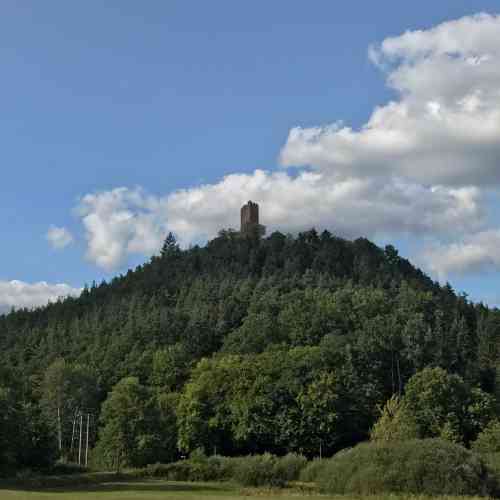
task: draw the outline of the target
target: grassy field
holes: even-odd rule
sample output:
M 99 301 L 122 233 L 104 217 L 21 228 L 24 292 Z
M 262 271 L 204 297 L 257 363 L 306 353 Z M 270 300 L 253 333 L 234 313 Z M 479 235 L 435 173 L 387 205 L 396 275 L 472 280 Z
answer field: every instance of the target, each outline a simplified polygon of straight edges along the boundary
M 0 489 L 0 500 L 47 500 L 51 499 L 60 500 L 114 500 L 123 499 L 146 500 L 167 499 L 206 500 L 223 498 L 229 500 L 233 500 L 252 497 L 262 500 L 278 498 L 282 500 L 297 500 L 305 496 L 310 500 L 321 499 L 326 497 L 302 493 L 298 490 L 278 491 L 274 492 L 262 490 L 245 490 L 226 483 L 194 483 L 172 482 L 160 480 L 140 480 L 142 481 L 108 482 L 74 486 L 45 487 L 38 489 L 25 489 L 21 486 L 11 489 Z
M 222 483 L 194 483 L 172 482 L 160 480 L 143 480 L 139 481 L 106 481 L 72 486 L 68 484 L 63 486 L 32 488 L 25 488 L 21 486 L 17 486 L 10 489 L 0 487 L 0 500 L 91 500 L 114 500 L 123 499 L 146 500 L 166 499 L 207 500 L 214 499 L 237 500 L 254 497 L 259 500 L 269 500 L 273 499 L 286 500 L 298 500 L 302 498 L 310 500 L 324 500 L 329 497 L 301 490 L 300 488 L 271 491 L 267 490 L 245 490 L 233 485 Z M 420 496 L 390 495 L 367 497 L 371 500 L 404 500 L 408 499 L 417 500 L 428 500 L 430 497 Z M 346 497 L 338 496 L 337 500 L 362 500 L 361 497 Z M 456 500 L 461 497 L 438 497 L 442 500 Z

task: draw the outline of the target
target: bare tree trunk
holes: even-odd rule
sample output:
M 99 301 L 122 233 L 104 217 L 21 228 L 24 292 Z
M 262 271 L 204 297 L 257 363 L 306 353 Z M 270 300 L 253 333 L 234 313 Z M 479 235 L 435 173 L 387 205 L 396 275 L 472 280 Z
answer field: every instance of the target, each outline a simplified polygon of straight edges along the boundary
M 395 392 L 395 386 L 394 367 L 394 353 L 391 347 L 391 376 L 392 394 L 396 393 Z
M 396 359 L 397 363 L 398 381 L 398 395 L 401 396 L 402 390 L 402 384 L 400 367 L 399 356 Z
M 60 406 L 58 406 L 57 409 L 57 418 L 58 438 L 58 444 L 59 452 L 62 453 L 62 430 L 61 415 Z
M 83 413 L 80 413 L 80 425 L 79 444 L 78 461 L 78 465 L 81 465 L 81 461 L 82 445 L 82 437 L 83 417 Z
M 73 460 L 74 459 L 73 454 L 74 445 L 74 441 L 76 429 L 76 423 L 77 415 L 75 414 L 73 419 L 72 434 L 71 440 L 70 451 L 71 460 Z
M 91 414 L 87 413 L 87 419 L 86 438 L 86 442 L 85 461 L 85 465 L 87 468 L 88 464 L 88 457 L 89 439 L 90 419 L 90 415 Z

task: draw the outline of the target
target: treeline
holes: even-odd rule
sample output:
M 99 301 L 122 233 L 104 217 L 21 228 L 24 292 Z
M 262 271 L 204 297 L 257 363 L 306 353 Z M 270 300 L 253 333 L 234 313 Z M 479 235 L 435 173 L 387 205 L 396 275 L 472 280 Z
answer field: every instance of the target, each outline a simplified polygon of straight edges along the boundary
M 21 310 L 0 317 L 0 405 L 28 415 L 28 420 L 38 423 L 31 436 L 45 457 L 70 456 L 76 416 L 83 412 L 92 415 L 91 456 L 110 466 L 167 462 L 198 449 L 230 455 L 269 452 L 281 455 L 294 451 L 308 456 L 325 455 L 367 439 L 384 403 L 394 395 L 403 395 L 410 379 L 422 370 L 438 367 L 459 378 L 466 394 L 461 404 L 470 405 L 474 394 L 491 409 L 480 425 L 437 431 L 427 437 L 449 435 L 467 445 L 496 414 L 498 347 L 500 332 L 500 311 L 469 302 L 465 295 L 457 295 L 449 285 L 441 287 L 401 257 L 391 245 L 382 250 L 364 238 L 352 242 L 312 230 L 294 237 L 276 233 L 265 239 L 243 238 L 233 231 L 224 231 L 205 246 L 181 250 L 170 234 L 159 256 L 110 282 L 85 288 L 80 298 L 69 298 L 33 311 Z M 0 452 L 3 466 L 32 463 L 9 452 Z M 4 421 L 0 430 L 1 450 L 8 450 L 11 433 Z

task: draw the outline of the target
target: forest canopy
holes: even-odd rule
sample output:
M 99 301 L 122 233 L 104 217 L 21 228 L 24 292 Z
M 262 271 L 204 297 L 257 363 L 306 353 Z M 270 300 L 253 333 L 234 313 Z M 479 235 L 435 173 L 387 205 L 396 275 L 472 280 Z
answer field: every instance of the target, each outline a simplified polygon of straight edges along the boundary
M 400 256 L 392 245 L 382 249 L 365 239 L 346 241 L 327 232 L 306 231 L 295 237 L 275 232 L 266 238 L 246 237 L 227 229 L 205 245 L 182 250 L 170 234 L 158 256 L 112 281 L 86 287 L 79 298 L 68 298 L 35 310 L 19 310 L 0 317 L 0 407 L 5 407 L 6 425 L 2 424 L 0 468 L 32 463 L 35 456 L 72 458 L 75 417 L 84 411 L 92 417 L 91 447 L 107 466 L 144 464 L 170 460 L 198 449 L 230 455 L 299 452 L 308 456 L 327 455 L 368 438 L 388 399 L 405 396 L 405 408 L 412 409 L 412 426 L 424 437 L 440 437 L 469 445 L 497 414 L 500 311 L 470 302 L 464 294 L 456 294 L 450 285 L 441 286 Z M 23 419 L 30 420 L 35 445 L 30 457 L 18 456 L 10 427 Z M 441 420 L 429 422 L 427 409 L 437 401 L 441 401 Z M 428 400 L 418 397 L 420 387 L 429 387 Z

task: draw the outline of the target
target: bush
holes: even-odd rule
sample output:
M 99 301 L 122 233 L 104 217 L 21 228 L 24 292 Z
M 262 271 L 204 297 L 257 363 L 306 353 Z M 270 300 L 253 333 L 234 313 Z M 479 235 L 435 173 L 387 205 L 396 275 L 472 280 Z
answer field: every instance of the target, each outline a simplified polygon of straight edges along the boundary
M 485 462 L 499 484 L 500 482 L 500 453 L 489 453 L 481 454 L 481 457 Z M 499 492 L 497 492 L 497 496 L 498 494 Z
M 300 473 L 300 480 L 304 482 L 316 482 L 320 473 L 328 462 L 327 460 L 319 459 L 315 459 L 310 462 L 307 465 Z
M 152 464 L 141 470 L 140 474 L 145 477 L 163 478 L 173 481 L 222 481 L 231 479 L 233 473 L 234 465 L 233 461 L 237 459 L 214 456 L 212 457 L 197 457 L 168 464 Z
M 192 471 L 190 462 L 186 461 L 179 461 L 168 464 L 162 464 L 158 463 L 149 465 L 145 468 L 137 471 L 137 476 L 152 478 L 161 478 L 173 481 L 187 481 L 191 480 Z
M 289 481 L 298 479 L 301 471 L 307 464 L 306 458 L 300 455 L 292 454 L 279 458 L 270 454 L 242 457 L 226 457 L 216 456 L 208 457 L 197 451 L 189 459 L 167 464 L 155 464 L 149 465 L 145 468 L 136 470 L 136 475 L 140 477 L 159 477 L 174 481 L 223 481 L 234 480 L 244 486 L 261 486 L 282 487 Z
M 80 474 L 88 472 L 88 470 L 86 467 L 70 462 L 57 462 L 45 472 L 49 475 L 67 475 Z
M 488 495 L 496 492 L 496 481 L 480 457 L 459 445 L 439 439 L 426 439 L 395 442 L 374 442 L 361 444 L 330 459 L 319 474 L 318 483 L 322 491 L 332 494 L 373 494 L 385 492 L 436 495 Z
M 301 471 L 305 468 L 307 464 L 307 460 L 304 456 L 293 453 L 290 453 L 282 457 L 278 458 L 275 466 L 277 472 L 280 476 L 284 477 L 286 482 L 298 480 L 300 476 Z
M 285 486 L 287 479 L 287 475 L 285 470 L 279 467 L 278 458 L 272 455 L 268 453 L 261 455 L 249 456 L 240 458 L 234 472 L 233 478 L 240 484 L 244 486 L 248 486 L 257 487 L 262 486 L 281 487 Z
M 485 453 L 492 454 L 500 452 L 500 423 L 498 420 L 494 420 L 488 424 L 478 436 L 476 440 L 472 445 L 472 449 L 477 452 L 483 454 Z

